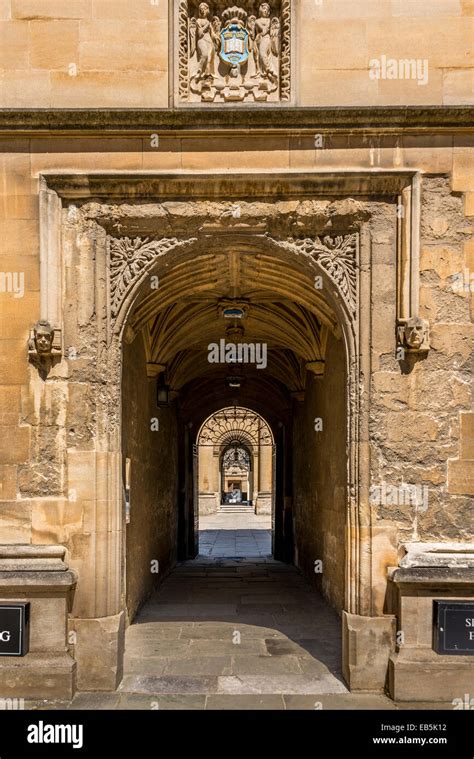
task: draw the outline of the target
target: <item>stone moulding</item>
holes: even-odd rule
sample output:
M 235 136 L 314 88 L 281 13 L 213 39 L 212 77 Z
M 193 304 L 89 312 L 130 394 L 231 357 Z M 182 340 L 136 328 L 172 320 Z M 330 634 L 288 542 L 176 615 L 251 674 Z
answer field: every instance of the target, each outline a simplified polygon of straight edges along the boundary
M 178 8 L 178 59 L 179 81 L 179 94 L 180 100 L 185 101 L 188 95 L 189 77 L 189 64 L 188 41 L 188 4 L 187 0 L 180 0 Z
M 424 568 L 467 568 L 474 569 L 474 543 L 442 542 L 428 542 L 424 543 L 410 543 L 403 546 L 406 553 L 398 565 L 403 569 Z
M 360 132 L 387 130 L 391 133 L 425 133 L 426 129 L 472 132 L 474 121 L 474 106 L 414 106 L 324 107 L 265 106 L 257 105 L 231 109 L 221 106 L 209 108 L 183 107 L 173 109 L 0 109 L 0 133 L 18 136 L 18 133 L 93 133 L 100 135 L 117 133 L 166 132 L 173 134 L 186 132 L 191 133 L 214 130 L 227 132 L 237 130 L 268 132 L 280 131 L 295 134 L 307 131 L 313 134 L 322 130 Z
M 9 571 L 13 570 L 18 572 L 25 571 L 64 571 L 68 570 L 67 552 L 65 547 L 61 545 L 41 545 L 19 544 L 13 545 L 5 544 L 0 546 L 0 571 Z

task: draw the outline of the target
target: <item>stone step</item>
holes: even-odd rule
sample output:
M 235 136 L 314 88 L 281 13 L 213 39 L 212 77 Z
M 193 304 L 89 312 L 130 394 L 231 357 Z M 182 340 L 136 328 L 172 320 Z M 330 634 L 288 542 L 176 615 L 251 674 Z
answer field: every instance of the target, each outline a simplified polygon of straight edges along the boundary
M 120 693 L 171 694 L 298 694 L 316 695 L 343 693 L 347 694 L 348 690 L 344 683 L 329 674 L 317 677 L 309 675 L 297 675 L 251 676 L 247 675 L 233 676 L 159 676 L 136 674 L 125 675 L 118 689 Z

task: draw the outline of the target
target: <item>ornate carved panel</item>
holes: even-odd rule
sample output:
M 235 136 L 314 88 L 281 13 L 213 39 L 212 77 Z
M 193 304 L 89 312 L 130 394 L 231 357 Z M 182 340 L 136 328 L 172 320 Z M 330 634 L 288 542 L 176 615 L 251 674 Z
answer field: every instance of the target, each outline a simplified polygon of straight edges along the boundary
M 354 233 L 348 235 L 335 237 L 325 236 L 322 240 L 318 237 L 301 239 L 275 240 L 276 244 L 290 250 L 308 255 L 318 262 L 326 272 L 337 288 L 350 313 L 355 314 L 357 302 L 357 257 L 358 235 Z
M 222 0 L 203 2 L 196 0 L 180 0 L 177 13 L 178 38 L 177 43 L 177 67 L 179 100 L 186 103 L 289 102 L 291 95 L 291 0 L 272 0 L 268 2 L 259 2 L 255 0 L 242 0 L 237 4 Z
M 179 240 L 175 238 L 164 238 L 157 240 L 144 239 L 137 237 L 133 239 L 127 237 L 119 238 L 111 237 L 108 239 L 110 268 L 110 284 L 111 312 L 114 317 L 117 313 L 124 297 L 137 280 L 156 258 L 174 248 L 187 245 L 194 240 Z

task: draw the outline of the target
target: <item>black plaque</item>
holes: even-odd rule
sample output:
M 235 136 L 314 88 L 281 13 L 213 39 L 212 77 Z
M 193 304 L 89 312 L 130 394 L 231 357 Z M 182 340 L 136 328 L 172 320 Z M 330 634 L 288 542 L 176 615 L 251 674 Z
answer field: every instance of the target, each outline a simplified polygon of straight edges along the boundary
M 30 602 L 18 602 L 20 603 L 0 604 L 0 656 L 23 656 L 29 651 L 29 626 L 30 606 Z
M 474 602 L 452 601 L 434 601 L 433 648 L 437 653 L 451 655 L 474 655 Z

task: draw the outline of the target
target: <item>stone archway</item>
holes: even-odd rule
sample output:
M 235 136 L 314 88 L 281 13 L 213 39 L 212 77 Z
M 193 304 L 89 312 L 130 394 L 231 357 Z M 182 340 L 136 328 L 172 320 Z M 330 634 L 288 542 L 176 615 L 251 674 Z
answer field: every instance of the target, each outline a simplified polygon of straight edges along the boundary
M 319 184 L 288 177 L 276 187 L 288 200 L 259 201 L 258 178 L 239 178 L 234 201 L 222 200 L 223 181 L 172 187 L 169 177 L 160 184 L 160 202 L 152 183 L 129 186 L 136 180 L 113 181 L 118 205 L 109 201 L 106 180 L 92 180 L 85 193 L 81 183 L 55 178 L 47 180 L 63 197 L 63 211 L 53 190 L 48 190 L 51 222 L 58 223 L 62 213 L 62 264 L 65 281 L 63 340 L 71 371 L 66 383 L 72 389 L 81 383 L 90 401 L 94 445 L 84 450 L 71 445 L 65 467 L 70 485 L 81 481 L 81 498 L 95 508 L 94 539 L 86 550 L 72 550 L 73 565 L 90 581 L 88 590 L 81 584 L 71 622 L 78 639 L 76 654 L 82 674 L 81 687 L 112 687 L 120 677 L 120 642 L 122 633 L 124 576 L 122 557 L 124 524 L 121 491 L 122 447 L 121 389 L 122 345 L 141 345 L 150 380 L 166 369 L 172 393 L 181 392 L 179 424 L 188 424 L 190 406 L 199 392 L 200 414 L 210 413 L 220 397 L 202 378 L 202 365 L 183 353 L 191 327 L 204 326 L 223 304 L 215 283 L 223 276 L 229 301 L 247 301 L 237 292 L 240 279 L 254 284 L 255 310 L 260 324 L 267 320 L 273 335 L 278 329 L 295 348 L 298 361 L 286 351 L 284 342 L 272 369 L 273 381 L 261 380 L 259 393 L 251 376 L 243 397 L 259 413 L 271 415 L 289 451 L 285 419 L 287 398 L 300 403 L 307 377 L 323 377 L 328 341 L 340 342 L 346 374 L 347 485 L 345 498 L 345 585 L 343 606 L 347 631 L 345 656 L 368 629 L 383 637 L 381 660 L 389 649 L 391 623 L 374 591 L 380 579 L 373 576 L 373 532 L 369 502 L 368 398 L 369 332 L 361 327 L 360 314 L 370 315 L 372 246 L 382 223 L 389 222 L 389 251 L 398 237 L 394 202 L 412 177 L 400 174 L 378 180 L 377 192 L 387 193 L 386 201 L 338 199 L 342 190 L 329 181 L 323 193 Z M 115 641 L 109 662 L 90 680 L 91 633 L 99 619 L 99 633 Z M 85 466 L 95 473 L 86 489 L 80 479 Z M 85 275 L 79 283 L 72 274 L 75 260 Z M 204 188 L 211 202 L 192 197 Z M 170 363 L 169 345 L 181 354 Z M 362 620 L 358 629 L 350 629 L 352 617 Z M 356 190 L 365 195 L 370 184 L 365 181 Z M 282 408 L 282 419 L 274 416 L 275 403 Z M 346 677 L 354 678 L 348 658 Z M 367 675 L 380 681 L 381 663 L 376 674 Z M 47 306 L 54 311 L 54 291 Z M 276 190 L 265 183 L 269 196 Z M 255 195 L 256 201 L 241 200 Z
M 147 240 L 143 251 L 134 239 L 130 244 L 132 260 L 145 256 L 135 281 L 136 294 L 124 328 L 125 339 L 131 346 L 143 335 L 150 377 L 166 368 L 168 385 L 172 394 L 177 393 L 182 415 L 186 416 L 185 408 L 195 402 L 197 396 L 189 386 L 207 374 L 204 359 L 189 349 L 197 332 L 206 336 L 208 325 L 213 325 L 211 311 L 223 308 L 222 297 L 231 292 L 224 286 L 217 301 L 214 292 L 209 293 L 209 258 L 227 266 L 234 282 L 241 281 L 236 297 L 228 300 L 233 304 L 249 305 L 249 318 L 270 329 L 270 341 L 276 325 L 282 338 L 281 351 L 271 368 L 272 378 L 268 383 L 280 382 L 293 396 L 286 404 L 301 402 L 308 376 L 323 378 L 327 343 L 340 342 L 345 328 L 349 328 L 349 339 L 353 338 L 357 291 L 356 274 L 359 255 L 359 236 L 354 231 L 346 235 L 318 237 L 295 241 L 291 238 L 280 240 L 256 234 L 252 227 L 233 238 L 222 238 L 222 231 L 217 227 L 208 235 L 197 234 L 196 239 L 159 242 L 156 248 Z M 309 574 L 316 556 L 322 555 L 327 567 L 324 588 L 342 610 L 349 580 L 340 567 L 348 557 L 343 538 L 345 517 L 338 517 L 337 535 L 320 540 L 318 548 L 304 537 L 297 555 L 300 564 Z M 292 507 L 291 425 L 287 423 L 277 444 L 280 458 L 276 468 L 280 478 L 276 485 L 280 500 L 275 511 L 275 557 L 291 559 L 294 549 L 287 544 L 294 539 L 295 511 Z M 197 552 L 196 463 L 188 448 L 194 435 L 183 432 L 185 498 L 180 509 L 185 556 L 193 556 Z M 262 257 L 258 279 L 263 295 L 247 297 L 244 285 L 252 279 L 247 275 L 237 276 L 234 266 L 245 267 L 257 249 Z M 122 239 L 119 243 L 109 239 L 111 261 L 118 250 L 123 267 L 124 256 L 123 245 L 128 243 Z M 286 290 L 271 280 L 277 267 L 282 268 L 282 280 L 292 282 Z M 203 273 L 188 279 L 184 267 L 189 269 L 191 260 L 194 271 L 203 265 Z M 316 279 L 327 290 L 337 295 L 321 296 L 315 285 Z M 119 282 L 126 281 L 130 275 L 127 265 L 118 272 Z M 257 371 L 247 377 L 247 382 L 255 381 L 255 393 L 261 384 Z M 295 503 L 295 509 L 305 510 L 305 498 L 301 495 Z M 186 423 L 194 428 L 197 422 L 194 410 Z M 329 564 L 330 557 L 338 553 L 339 566 Z M 160 286 L 156 289 L 148 287 L 155 276 Z M 176 300 L 175 281 L 179 281 L 180 301 Z M 239 264 L 236 260 L 235 245 L 241 248 Z M 169 258 L 168 267 L 160 268 L 161 259 Z M 284 347 L 294 342 L 296 355 Z M 338 456 L 344 456 L 344 444 L 341 440 Z M 271 301 L 267 305 L 264 299 L 267 292 Z M 256 340 L 258 328 L 250 333 Z M 219 371 L 210 382 L 218 381 Z M 201 296 L 193 301 L 197 289 Z M 341 494 L 338 508 L 343 510 Z M 124 303 L 129 293 L 122 293 Z M 189 327 L 194 321 L 196 332 Z M 115 313 L 120 317 L 120 306 Z M 267 269 L 269 281 L 265 281 Z
M 242 476 L 246 478 L 246 501 L 252 505 L 255 513 L 266 513 L 271 514 L 273 510 L 272 475 L 274 444 L 270 428 L 260 416 L 248 409 L 235 406 L 217 412 L 207 419 L 199 430 L 196 441 L 196 447 L 199 457 L 200 476 L 199 489 L 199 515 L 216 512 L 222 503 L 222 496 L 226 488 L 225 476 L 223 471 L 224 457 L 233 451 L 242 450 L 242 456 L 234 455 L 234 458 L 249 458 L 242 462 L 247 473 L 242 472 Z

